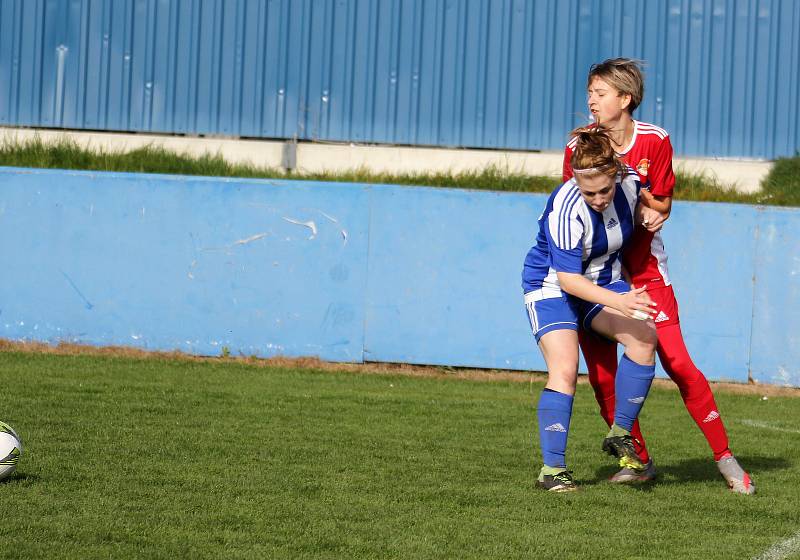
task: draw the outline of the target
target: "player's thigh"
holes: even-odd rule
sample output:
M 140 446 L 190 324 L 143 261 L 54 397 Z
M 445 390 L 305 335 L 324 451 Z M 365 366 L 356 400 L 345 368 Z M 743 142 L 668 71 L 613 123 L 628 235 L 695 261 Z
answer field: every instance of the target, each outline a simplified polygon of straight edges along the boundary
M 577 311 L 573 302 L 563 294 L 559 297 L 541 297 L 541 292 L 527 292 L 525 296 L 525 303 L 532 331 L 547 363 L 549 378 L 548 387 L 560 391 L 568 390 L 571 386 L 573 392 L 577 374 L 578 360 Z
M 574 393 L 577 380 L 578 362 L 578 339 L 576 330 L 568 329 L 557 329 L 548 332 L 541 336 L 539 345 L 547 365 L 548 373 L 548 380 L 547 387 L 565 393 Z
M 538 342 L 549 371 L 577 371 L 578 363 L 578 345 L 577 330 L 563 329 L 559 330 L 553 330 L 543 335 Z
M 646 349 L 651 347 L 654 352 L 657 342 L 657 335 L 653 321 L 643 321 L 627 317 L 619 311 L 605 306 L 592 320 L 591 329 L 606 337 L 616 341 L 628 348 L 633 347 Z

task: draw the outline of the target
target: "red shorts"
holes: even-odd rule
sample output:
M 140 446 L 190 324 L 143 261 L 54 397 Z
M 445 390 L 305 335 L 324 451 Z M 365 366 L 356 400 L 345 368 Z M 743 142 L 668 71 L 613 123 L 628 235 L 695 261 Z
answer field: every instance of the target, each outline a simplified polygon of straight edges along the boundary
M 657 313 L 654 319 L 656 328 L 679 324 L 678 304 L 674 294 L 672 286 L 662 286 L 651 288 L 647 288 L 646 292 L 657 305 L 656 307 Z

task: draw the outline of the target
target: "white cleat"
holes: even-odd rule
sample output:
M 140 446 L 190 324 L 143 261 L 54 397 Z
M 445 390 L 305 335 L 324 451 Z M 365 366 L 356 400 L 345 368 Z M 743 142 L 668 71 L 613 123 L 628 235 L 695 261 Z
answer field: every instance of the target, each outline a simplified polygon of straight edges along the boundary
M 749 495 L 755 494 L 755 486 L 748 473 L 744 471 L 732 455 L 728 455 L 717 461 L 717 465 L 730 490 L 735 493 Z
M 656 478 L 657 472 L 652 459 L 650 459 L 646 464 L 644 470 L 638 470 L 628 467 L 623 468 L 612 476 L 609 480 L 610 483 L 620 484 L 627 483 L 636 483 L 652 481 Z

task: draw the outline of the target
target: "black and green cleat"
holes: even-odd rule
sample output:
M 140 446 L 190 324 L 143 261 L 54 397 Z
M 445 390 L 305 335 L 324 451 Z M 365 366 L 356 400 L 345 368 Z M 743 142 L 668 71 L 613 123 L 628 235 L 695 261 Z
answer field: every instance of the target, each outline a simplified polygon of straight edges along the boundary
M 545 466 L 541 470 L 537 482 L 537 486 L 550 492 L 571 492 L 577 490 L 577 486 L 574 481 L 571 471 L 564 469 L 561 470 Z
M 608 454 L 619 458 L 619 466 L 625 469 L 629 469 L 635 472 L 645 472 L 648 466 L 642 462 L 635 450 L 633 438 L 630 433 L 619 433 L 624 430 L 614 426 L 602 443 L 602 450 Z

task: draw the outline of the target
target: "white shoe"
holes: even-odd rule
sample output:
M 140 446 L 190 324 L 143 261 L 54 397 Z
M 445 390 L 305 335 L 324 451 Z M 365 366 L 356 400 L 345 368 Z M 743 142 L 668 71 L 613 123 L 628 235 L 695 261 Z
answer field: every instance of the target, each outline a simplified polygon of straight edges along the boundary
M 650 459 L 646 464 L 644 470 L 636 470 L 629 467 L 625 467 L 613 475 L 608 481 L 612 483 L 632 483 L 652 481 L 656 478 L 657 472 L 652 459 Z
M 748 473 L 744 471 L 738 463 L 734 456 L 728 455 L 716 462 L 720 472 L 726 481 L 731 491 L 735 493 L 750 495 L 755 493 L 755 486 Z

